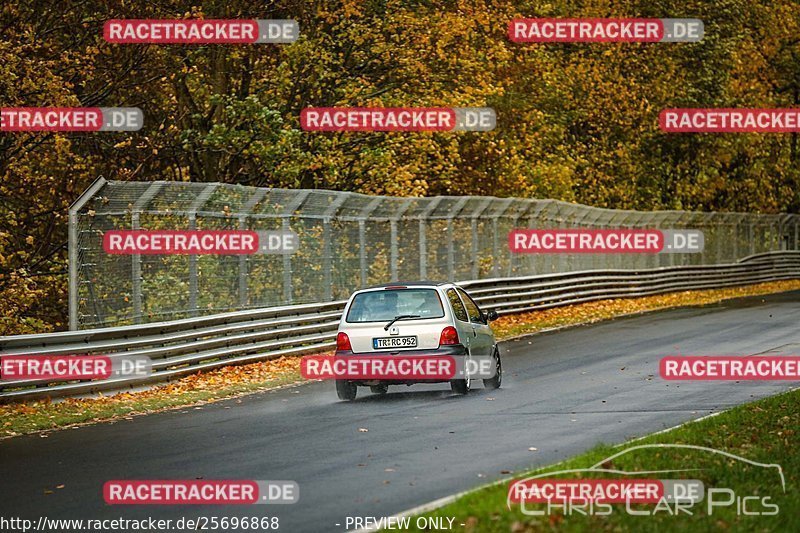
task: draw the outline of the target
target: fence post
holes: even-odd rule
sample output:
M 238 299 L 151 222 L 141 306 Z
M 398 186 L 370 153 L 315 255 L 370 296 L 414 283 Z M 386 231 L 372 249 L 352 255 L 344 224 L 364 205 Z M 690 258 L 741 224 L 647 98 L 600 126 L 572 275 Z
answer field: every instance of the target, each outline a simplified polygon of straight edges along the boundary
M 249 300 L 249 288 L 248 284 L 249 264 L 250 258 L 246 255 L 240 255 L 238 264 L 239 272 L 239 308 L 243 308 L 247 307 Z M 260 188 L 253 193 L 244 205 L 239 213 L 238 222 L 239 230 L 243 231 L 247 229 L 247 218 L 258 203 L 266 196 L 268 189 L 264 188 Z
M 108 182 L 101 175 L 92 184 L 70 207 L 68 213 L 68 301 L 69 329 L 73 331 L 77 330 L 79 325 L 79 273 L 80 247 L 78 227 L 78 214 L 88 201 L 94 197 Z
M 402 204 L 400 208 L 393 216 L 390 221 L 390 273 L 391 281 L 398 281 L 399 273 L 399 259 L 397 225 L 398 222 L 410 206 L 413 199 L 407 199 Z
M 491 269 L 493 277 L 497 277 L 499 267 L 497 259 L 498 257 L 498 227 L 497 229 L 498 216 L 496 215 L 492 217 L 492 247 L 493 251 L 492 258 L 492 264 Z
M 283 268 L 283 298 L 285 304 L 292 305 L 294 297 L 293 293 L 292 264 L 292 254 L 282 254 Z M 287 205 L 284 209 L 282 216 L 282 231 L 287 232 L 291 231 L 290 224 L 290 220 L 297 209 L 299 209 L 311 193 L 309 190 L 304 190 L 295 196 Z
M 332 262 L 331 239 L 332 230 L 331 225 L 332 220 L 336 215 L 339 209 L 347 199 L 349 195 L 340 193 L 329 207 L 325 210 L 323 221 L 323 265 L 325 301 L 333 301 L 333 295 Z
M 366 246 L 365 223 L 364 219 L 358 219 L 359 243 L 359 259 L 360 281 L 361 288 L 367 285 L 367 277 L 366 272 L 367 268 L 366 259 Z
M 552 204 L 555 208 L 555 219 L 557 223 L 557 228 L 565 228 L 565 220 L 564 215 L 562 212 L 563 206 L 561 202 L 555 202 Z M 557 272 L 563 272 L 567 271 L 566 264 L 567 266 L 567 259 L 566 254 L 562 253 L 557 253 L 557 259 L 558 263 Z
M 143 302 L 141 281 L 142 281 L 141 273 L 142 261 L 140 254 L 132 254 L 132 289 L 133 311 L 133 321 L 137 324 L 141 322 Z M 131 214 L 131 226 L 134 231 L 140 229 L 140 214 L 158 192 L 163 186 L 165 182 L 153 182 L 143 194 L 138 198 L 133 207 Z
M 239 291 L 238 289 L 239 297 L 239 309 L 246 307 L 248 300 L 248 282 L 247 278 L 248 274 L 247 255 L 239 255 L 238 262 Z M 247 229 L 247 221 L 246 216 L 240 216 L 238 220 L 238 227 L 241 232 Z
M 528 202 L 522 201 L 524 206 L 521 210 L 518 206 L 511 219 L 510 229 L 512 230 L 516 229 L 519 219 L 528 214 L 531 204 Z M 508 276 L 512 275 L 516 266 L 517 260 L 519 254 L 513 253 L 509 247 L 509 257 Z
M 796 250 L 800 250 L 800 246 L 798 246 L 800 234 L 799 230 L 800 226 L 800 221 L 799 221 L 797 216 L 794 216 L 794 249 Z
M 471 245 L 472 273 L 472 279 L 478 279 L 480 274 L 479 267 L 480 267 L 479 254 L 478 220 L 486 210 L 492 204 L 492 199 L 490 198 L 483 201 L 472 215 L 471 218 L 471 224 L 472 240 Z
M 359 213 L 358 225 L 359 223 L 359 259 L 361 286 L 366 286 L 368 282 L 367 269 L 366 244 L 366 220 L 379 206 L 382 202 L 382 197 L 376 197 Z
M 189 315 L 196 316 L 199 308 L 198 303 L 198 260 L 197 255 L 193 254 L 189 256 Z M 217 188 L 219 184 L 214 183 L 206 186 L 191 205 L 188 215 L 188 224 L 190 230 L 197 230 L 197 211 L 202 208 Z
M 463 209 L 469 198 L 467 197 L 461 197 L 452 208 L 447 219 L 447 258 L 448 280 L 455 280 L 455 275 L 454 239 L 453 230 L 453 221 Z
M 137 324 L 141 322 L 142 306 L 141 273 L 141 254 L 133 254 L 131 257 L 132 295 L 133 313 L 133 321 Z M 139 213 L 135 212 L 131 214 L 131 229 L 136 230 L 140 229 Z
M 397 226 L 397 221 L 393 219 L 390 223 L 390 281 L 397 281 L 398 275 L 398 264 L 397 266 L 398 259 Z
M 590 229 L 600 229 L 606 227 L 606 223 L 599 220 L 607 215 L 606 209 L 602 208 L 588 207 L 585 216 L 581 221 L 582 227 Z M 600 254 L 588 254 L 590 258 L 591 269 L 598 269 L 606 264 Z M 587 221 L 586 216 L 591 213 L 595 215 Z
M 496 213 L 492 215 L 493 247 L 492 275 L 496 278 L 499 274 L 499 267 L 500 269 L 499 261 L 500 253 L 499 255 L 498 228 L 498 221 L 513 203 L 515 199 L 513 198 L 505 198 L 503 207 Z
M 282 254 L 283 272 L 283 297 L 284 303 L 291 305 L 293 300 L 292 266 L 291 254 Z M 281 223 L 282 231 L 286 232 L 290 231 L 290 225 L 289 218 L 284 218 Z
M 78 330 L 78 262 L 79 258 L 78 247 L 79 245 L 77 223 L 78 225 L 78 214 L 76 209 L 69 209 L 69 216 L 68 252 L 69 284 L 68 290 L 69 306 L 69 329 L 73 331 Z
M 432 199 L 428 200 L 428 204 L 420 215 L 419 222 L 419 235 L 418 239 L 419 253 L 419 275 L 421 280 L 426 280 L 428 276 L 427 269 L 427 223 L 430 216 L 442 201 L 444 197 L 437 197 Z
M 196 316 L 198 309 L 198 268 L 197 255 L 193 254 L 188 256 L 189 264 L 189 316 Z M 188 214 L 188 226 L 189 230 L 193 231 L 197 228 L 195 211 Z

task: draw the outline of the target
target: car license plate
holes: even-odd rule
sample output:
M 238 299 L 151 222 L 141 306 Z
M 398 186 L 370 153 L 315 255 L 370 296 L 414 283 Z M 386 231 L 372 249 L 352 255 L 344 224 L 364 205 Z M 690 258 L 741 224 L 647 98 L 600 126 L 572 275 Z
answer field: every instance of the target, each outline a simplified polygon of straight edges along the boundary
M 395 337 L 373 338 L 373 349 L 379 349 L 404 348 L 417 347 L 417 336 L 403 336 L 401 337 Z

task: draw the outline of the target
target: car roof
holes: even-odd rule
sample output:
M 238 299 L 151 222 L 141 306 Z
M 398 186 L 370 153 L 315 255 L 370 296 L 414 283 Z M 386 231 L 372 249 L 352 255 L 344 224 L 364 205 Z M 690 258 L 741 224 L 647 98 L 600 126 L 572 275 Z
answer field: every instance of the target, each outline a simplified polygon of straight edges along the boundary
M 361 291 L 366 290 L 377 289 L 391 287 L 407 287 L 411 286 L 418 287 L 434 287 L 453 284 L 449 282 L 441 282 L 425 280 L 420 281 L 400 281 L 365 287 L 359 290 Z

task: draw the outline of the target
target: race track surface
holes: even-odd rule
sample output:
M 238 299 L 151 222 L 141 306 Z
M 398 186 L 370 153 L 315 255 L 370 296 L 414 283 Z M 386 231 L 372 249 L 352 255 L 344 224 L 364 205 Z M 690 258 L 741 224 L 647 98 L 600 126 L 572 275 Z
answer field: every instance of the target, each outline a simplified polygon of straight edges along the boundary
M 784 355 L 800 353 L 800 292 L 735 300 L 711 306 L 651 313 L 502 343 L 504 387 L 496 391 L 475 390 L 465 397 L 452 394 L 447 385 L 392 387 L 386 396 L 376 396 L 361 388 L 355 403 L 338 402 L 332 382 L 317 383 L 126 420 L 0 441 L 0 516 L 31 518 L 163 518 L 266 515 L 280 517 L 280 532 L 344 531 L 346 516 L 386 516 L 502 477 L 530 467 L 552 463 L 588 449 L 598 443 L 618 443 L 793 387 L 792 382 L 666 382 L 658 377 L 658 360 L 665 355 Z M 199 479 L 296 480 L 300 487 L 300 500 L 297 504 L 217 507 L 181 506 L 107 506 L 102 499 L 103 482 L 114 479 Z

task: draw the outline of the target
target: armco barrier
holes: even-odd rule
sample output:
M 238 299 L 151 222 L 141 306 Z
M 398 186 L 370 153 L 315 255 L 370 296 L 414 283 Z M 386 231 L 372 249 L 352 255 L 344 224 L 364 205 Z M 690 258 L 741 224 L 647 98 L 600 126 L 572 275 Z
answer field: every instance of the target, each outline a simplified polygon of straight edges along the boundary
M 223 366 L 270 359 L 285 355 L 300 355 L 333 348 L 339 318 L 345 302 L 339 301 L 235 312 L 166 322 L 45 334 L 0 337 L 0 356 L 23 355 L 103 354 L 112 357 L 147 355 L 153 362 L 153 374 L 147 378 L 57 383 L 22 381 L 0 381 L 0 401 L 7 401 L 75 395 L 145 385 Z M 502 314 L 537 310 L 604 299 L 636 297 L 677 291 L 726 287 L 763 282 L 800 278 L 800 251 L 785 251 L 753 255 L 733 264 L 670 267 L 642 270 L 595 270 L 513 278 L 466 281 L 460 283 L 484 309 L 493 309 Z

